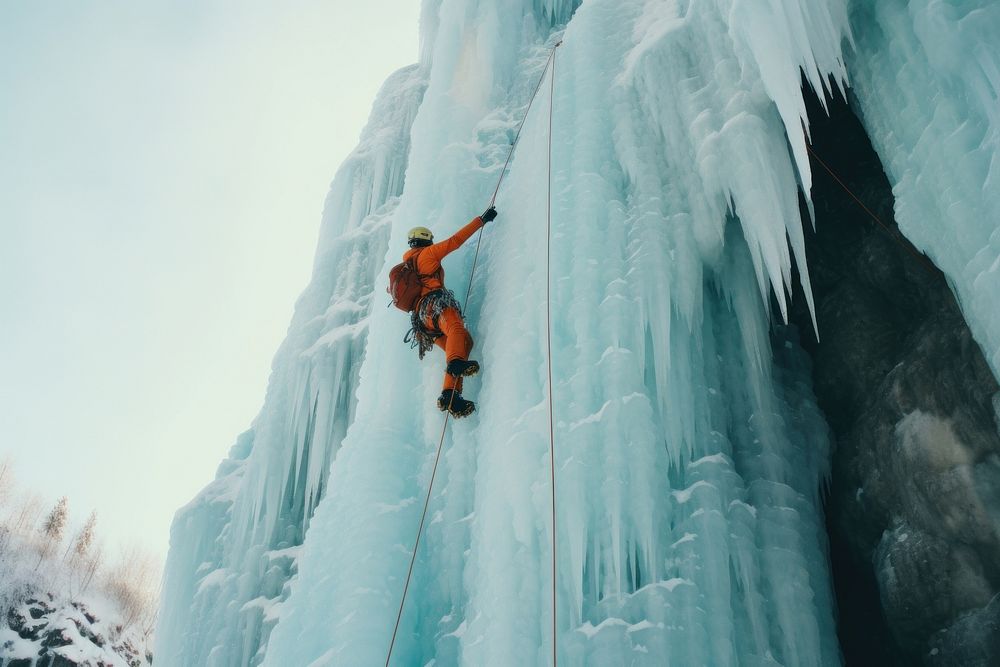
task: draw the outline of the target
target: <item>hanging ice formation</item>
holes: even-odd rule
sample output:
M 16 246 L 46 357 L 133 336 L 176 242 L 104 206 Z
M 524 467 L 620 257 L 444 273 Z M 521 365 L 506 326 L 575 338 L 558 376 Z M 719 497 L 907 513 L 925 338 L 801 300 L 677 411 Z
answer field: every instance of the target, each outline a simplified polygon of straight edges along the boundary
M 839 663 L 819 494 L 828 465 L 828 434 L 810 389 L 808 364 L 792 332 L 781 326 L 795 265 L 809 294 L 797 193 L 811 191 L 801 76 L 818 92 L 850 86 L 896 188 L 901 229 L 947 273 L 995 370 L 1000 370 L 1000 198 L 996 169 L 1000 62 L 990 42 L 1000 26 L 997 6 L 987 1 L 799 0 L 765 3 L 736 0 L 424 0 L 420 62 L 386 81 L 358 148 L 339 171 L 328 198 L 312 282 L 299 301 L 287 340 L 278 352 L 264 408 L 205 491 L 179 512 L 173 526 L 156 655 L 161 665 L 379 665 L 385 657 L 442 417 L 434 408 L 443 361 L 421 363 L 399 339 L 408 324 L 379 297 L 411 226 L 448 233 L 484 208 L 520 115 L 552 44 L 564 38 L 555 88 L 553 285 L 559 632 L 549 633 L 550 540 L 544 322 L 545 115 L 530 117 L 498 200 L 502 217 L 488 228 L 467 314 L 485 373 L 466 387 L 482 410 L 450 428 L 393 662 L 400 665 L 547 665 L 554 638 L 565 665 L 829 665 Z M 448 258 L 449 282 L 462 290 L 472 252 Z

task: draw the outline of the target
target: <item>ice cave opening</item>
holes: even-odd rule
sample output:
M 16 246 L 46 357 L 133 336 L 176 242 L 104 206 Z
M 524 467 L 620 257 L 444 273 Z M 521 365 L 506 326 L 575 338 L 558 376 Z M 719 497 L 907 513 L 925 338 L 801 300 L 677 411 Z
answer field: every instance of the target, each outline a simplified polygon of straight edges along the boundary
M 944 276 L 900 234 L 894 216 L 894 197 L 881 163 L 851 103 L 836 95 L 825 108 L 805 85 L 813 151 L 843 181 L 842 185 L 813 157 L 815 229 L 807 229 L 806 244 L 820 333 L 817 341 L 804 297 L 796 293 L 789 322 L 799 329 L 801 345 L 812 359 L 814 390 L 835 442 L 825 510 L 838 615 L 838 633 L 846 665 L 953 664 L 1000 655 L 997 625 L 1000 620 L 1000 564 L 989 555 L 998 545 L 989 521 L 991 486 L 998 480 L 1000 443 L 992 400 L 998 386 Z M 880 227 L 852 196 L 848 189 L 889 229 Z

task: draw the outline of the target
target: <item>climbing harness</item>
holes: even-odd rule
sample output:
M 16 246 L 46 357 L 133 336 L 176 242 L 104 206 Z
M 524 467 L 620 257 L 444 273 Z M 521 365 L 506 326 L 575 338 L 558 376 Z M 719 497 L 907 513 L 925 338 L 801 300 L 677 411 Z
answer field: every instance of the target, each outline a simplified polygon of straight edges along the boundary
M 389 667 L 402 616 L 420 542 L 438 469 L 453 400 L 456 392 L 452 392 L 444 419 L 430 479 L 415 539 L 410 561 L 384 667 Z M 553 47 L 516 132 L 490 202 L 491 208 L 494 204 L 514 151 L 519 141 L 525 122 L 546 75 L 551 67 L 552 72 L 550 92 L 548 155 L 549 180 L 548 209 L 548 233 L 551 238 L 551 175 L 552 117 L 553 101 L 550 93 L 554 91 L 554 78 L 556 50 L 563 44 L 560 40 Z M 552 616 L 553 639 L 552 652 L 553 667 L 556 667 L 556 565 L 555 542 L 555 495 L 554 432 L 552 424 L 551 379 L 551 317 L 550 314 L 547 334 L 549 338 L 549 403 L 550 425 L 550 454 L 552 489 Z M 482 240 L 482 228 L 478 234 L 477 245 L 464 302 L 468 305 Z M 550 240 L 546 261 L 550 264 Z M 547 269 L 547 282 L 551 282 L 549 269 Z M 422 303 L 416 310 L 423 310 Z M 455 297 L 451 293 L 451 300 L 455 302 Z M 455 307 L 461 312 L 456 300 Z M 418 329 L 415 325 L 411 333 Z
M 411 349 L 417 348 L 419 357 L 422 360 L 427 352 L 434 347 L 435 340 L 443 335 L 438 324 L 439 319 L 444 310 L 451 308 L 458 312 L 459 316 L 463 316 L 460 304 L 451 290 L 442 288 L 428 293 L 419 300 L 416 307 L 411 313 L 411 328 L 404 337 L 403 341 L 410 344 Z M 429 319 L 432 323 L 432 328 L 425 325 Z

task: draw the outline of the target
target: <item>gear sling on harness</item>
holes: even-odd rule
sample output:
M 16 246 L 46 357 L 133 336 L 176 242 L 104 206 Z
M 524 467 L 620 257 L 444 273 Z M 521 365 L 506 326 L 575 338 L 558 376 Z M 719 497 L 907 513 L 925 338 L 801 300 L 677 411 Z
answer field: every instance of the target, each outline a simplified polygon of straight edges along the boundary
M 403 341 L 410 344 L 411 349 L 417 348 L 419 357 L 422 360 L 427 352 L 435 346 L 435 341 L 444 335 L 439 322 L 442 314 L 446 309 L 451 308 L 457 312 L 459 317 L 463 317 L 461 307 L 452 291 L 444 288 L 427 293 L 420 299 L 411 314 L 411 328 L 404 337 Z M 432 322 L 432 327 L 425 326 L 428 321 Z

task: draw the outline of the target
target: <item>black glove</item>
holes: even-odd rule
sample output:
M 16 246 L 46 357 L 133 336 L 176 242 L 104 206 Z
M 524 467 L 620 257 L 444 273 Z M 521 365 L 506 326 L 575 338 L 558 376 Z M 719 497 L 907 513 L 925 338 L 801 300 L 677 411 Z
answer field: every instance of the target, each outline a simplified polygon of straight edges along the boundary
M 498 214 L 494 206 L 491 206 L 480 216 L 484 223 L 490 222 L 496 218 Z

